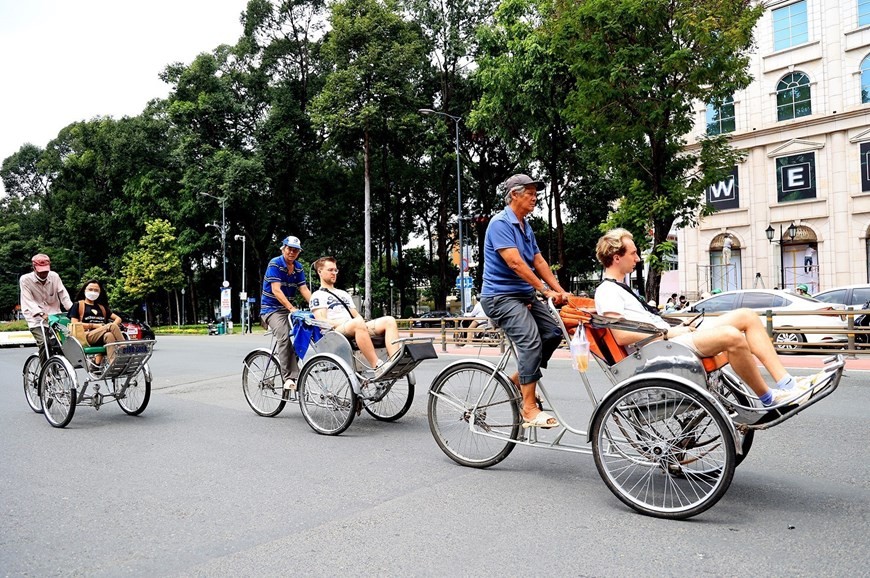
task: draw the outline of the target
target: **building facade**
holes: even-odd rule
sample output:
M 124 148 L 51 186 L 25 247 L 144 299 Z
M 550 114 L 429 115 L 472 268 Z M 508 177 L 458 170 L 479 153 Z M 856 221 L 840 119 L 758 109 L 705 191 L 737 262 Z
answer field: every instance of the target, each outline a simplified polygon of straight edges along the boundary
M 704 291 L 759 287 L 793 288 L 802 283 L 809 285 L 810 293 L 841 285 L 870 282 L 870 0 L 780 0 L 767 3 L 755 31 L 756 48 L 750 63 L 753 84 L 721 103 L 700 103 L 697 107 L 697 122 L 690 146 L 706 133 L 729 133 L 733 147 L 746 152 L 746 159 L 735 167 L 730 178 L 707 190 L 707 200 L 716 210 L 695 228 L 678 231 L 680 281 L 684 292 L 696 295 Z

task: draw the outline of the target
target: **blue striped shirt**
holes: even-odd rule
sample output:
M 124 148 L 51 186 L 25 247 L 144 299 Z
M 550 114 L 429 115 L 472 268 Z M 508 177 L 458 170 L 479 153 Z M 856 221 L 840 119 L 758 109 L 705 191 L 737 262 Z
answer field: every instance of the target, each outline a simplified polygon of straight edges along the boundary
M 260 312 L 261 316 L 277 311 L 286 311 L 285 307 L 275 296 L 272 292 L 272 282 L 281 282 L 281 291 L 290 301 L 297 294 L 299 287 L 307 285 L 306 277 L 302 266 L 298 261 L 294 261 L 292 273 L 288 267 L 283 256 L 278 256 L 270 261 L 265 272 L 262 290 Z

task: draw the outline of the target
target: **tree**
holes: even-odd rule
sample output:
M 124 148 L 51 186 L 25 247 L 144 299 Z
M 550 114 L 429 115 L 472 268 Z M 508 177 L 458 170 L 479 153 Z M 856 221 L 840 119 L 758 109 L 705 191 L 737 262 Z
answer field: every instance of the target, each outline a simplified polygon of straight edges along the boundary
M 694 126 L 696 102 L 720 101 L 750 84 L 747 52 L 752 44 L 752 29 L 765 8 L 752 0 L 587 0 L 583 2 L 560 1 L 553 28 L 558 48 L 569 62 L 575 85 L 565 114 L 575 125 L 576 142 L 594 158 L 591 166 L 598 167 L 595 178 L 610 182 L 624 196 L 606 226 L 623 225 L 632 231 L 640 248 L 650 247 L 650 275 L 646 285 L 646 295 L 657 299 L 664 255 L 673 249 L 666 239 L 671 227 L 691 227 L 708 211 L 703 202 L 703 189 L 725 177 L 739 157 L 723 136 L 701 138 L 698 148 L 687 149 L 686 136 Z
M 392 127 L 410 123 L 408 116 L 416 111 L 413 87 L 425 70 L 426 42 L 417 25 L 401 18 L 395 0 L 343 0 L 333 4 L 330 20 L 333 29 L 328 33 L 323 49 L 332 66 L 323 89 L 314 99 L 311 109 L 314 122 L 323 127 L 330 143 L 342 152 L 361 150 L 363 169 L 363 212 L 365 224 L 365 286 L 364 315 L 370 318 L 372 297 L 371 282 L 371 151 Z
M 112 297 L 112 303 L 121 302 L 126 305 L 130 299 L 139 300 L 146 300 L 160 290 L 165 290 L 168 297 L 171 291 L 181 286 L 184 280 L 174 227 L 167 220 L 155 219 L 147 222 L 145 226 L 145 234 L 138 243 L 138 248 L 125 256 L 125 264 L 123 268 L 123 284 L 118 285 L 124 292 L 116 292 Z M 146 322 L 150 322 L 148 317 L 151 307 L 147 307 Z

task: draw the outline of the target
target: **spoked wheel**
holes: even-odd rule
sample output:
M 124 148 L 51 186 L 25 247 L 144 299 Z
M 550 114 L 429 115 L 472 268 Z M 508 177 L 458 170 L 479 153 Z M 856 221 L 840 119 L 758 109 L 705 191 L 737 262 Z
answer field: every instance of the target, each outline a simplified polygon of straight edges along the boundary
M 117 400 L 120 407 L 123 411 L 129 415 L 135 416 L 141 414 L 146 408 L 150 400 L 151 386 L 151 382 L 149 378 L 149 373 L 146 369 L 147 366 L 143 366 L 136 375 L 131 378 L 121 397 Z M 115 391 L 119 393 L 126 381 L 126 377 L 119 377 L 114 380 Z
M 710 402 L 683 384 L 654 379 L 625 385 L 599 409 L 592 426 L 594 459 L 600 475 L 608 487 L 622 502 L 641 513 L 661 518 L 684 519 L 700 514 L 714 505 L 726 492 L 731 482 L 736 462 L 734 440 L 726 421 Z
M 436 377 L 429 391 L 428 408 L 428 418 L 430 429 L 438 445 L 451 459 L 464 466 L 484 468 L 497 464 L 510 454 L 515 445 L 512 441 L 517 439 L 521 422 L 519 410 L 520 394 L 508 378 L 499 372 L 494 373 L 487 366 L 467 361 L 448 368 Z
M 405 415 L 410 408 L 413 400 L 415 388 L 408 377 L 406 379 L 394 381 L 387 392 L 383 396 L 380 400 L 374 401 L 366 402 L 364 406 L 365 410 L 374 418 L 381 421 L 394 421 L 399 419 Z
M 355 418 L 358 398 L 352 387 L 352 383 L 348 370 L 331 356 L 316 355 L 306 361 L 301 371 L 298 382 L 300 408 L 307 423 L 317 433 L 325 435 L 338 435 L 347 429 Z
M 39 375 L 41 367 L 40 359 L 38 355 L 32 355 L 27 358 L 23 368 L 23 383 L 25 396 L 29 406 L 35 413 L 43 413 L 42 403 L 39 394 Z
M 806 338 L 802 334 L 789 331 L 775 333 L 774 339 L 778 349 L 784 352 L 799 353 L 802 349 L 801 344 L 806 343 Z
M 40 374 L 39 384 L 40 396 L 44 414 L 48 422 L 54 427 L 63 428 L 69 423 L 74 415 L 76 406 L 76 384 L 74 374 L 64 358 L 54 356 L 47 361 Z
M 249 354 L 244 361 L 242 377 L 243 392 L 250 407 L 259 415 L 266 417 L 272 417 L 278 415 L 283 409 L 286 403 L 283 398 L 283 382 L 281 378 L 280 365 L 275 357 L 264 351 L 254 351 Z

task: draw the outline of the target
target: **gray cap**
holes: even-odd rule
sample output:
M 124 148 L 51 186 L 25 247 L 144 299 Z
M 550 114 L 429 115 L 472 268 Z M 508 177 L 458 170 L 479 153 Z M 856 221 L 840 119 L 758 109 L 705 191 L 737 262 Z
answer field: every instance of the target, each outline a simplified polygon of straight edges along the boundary
M 515 174 L 507 179 L 504 183 L 505 191 L 509 192 L 517 186 L 535 185 L 536 190 L 540 191 L 545 187 L 545 183 L 542 181 L 536 181 L 527 175 L 523 174 Z

